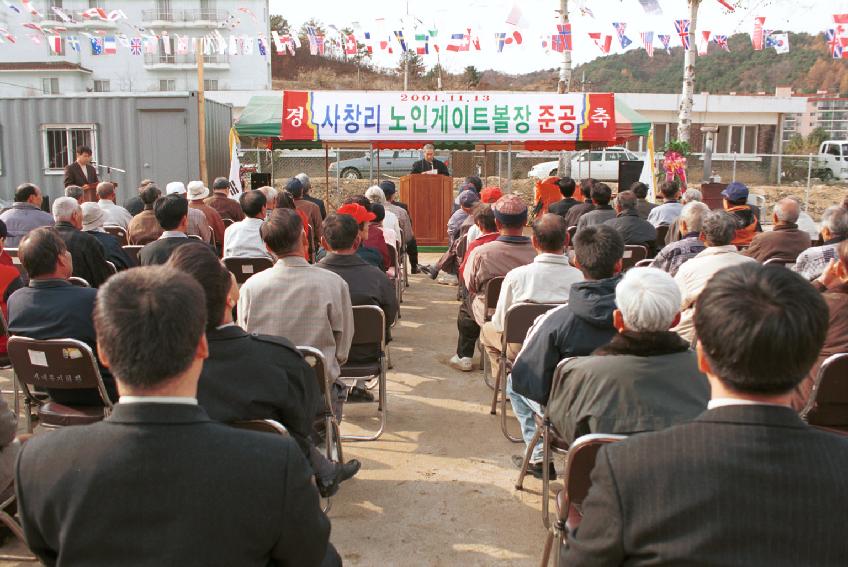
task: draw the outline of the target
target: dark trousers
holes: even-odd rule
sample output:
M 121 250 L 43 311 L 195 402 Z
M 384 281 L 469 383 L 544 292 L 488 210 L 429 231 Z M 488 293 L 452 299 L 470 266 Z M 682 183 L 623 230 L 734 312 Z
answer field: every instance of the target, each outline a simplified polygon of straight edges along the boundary
M 473 358 L 475 352 L 476 344 L 480 334 L 480 328 L 474 319 L 467 306 L 467 302 L 463 301 L 460 306 L 457 320 L 458 338 L 456 355 L 462 358 Z
M 411 266 L 414 268 L 418 265 L 418 248 L 416 239 L 413 237 L 406 245 L 407 252 Z

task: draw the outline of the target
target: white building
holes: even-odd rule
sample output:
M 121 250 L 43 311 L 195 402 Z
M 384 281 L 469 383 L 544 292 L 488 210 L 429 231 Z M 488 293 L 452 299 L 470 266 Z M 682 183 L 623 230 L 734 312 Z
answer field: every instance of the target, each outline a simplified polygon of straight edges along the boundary
M 270 45 L 265 56 L 259 54 L 257 36 L 269 37 L 269 9 L 266 0 L 59 0 L 31 0 L 31 4 L 42 16 L 31 15 L 19 1 L 13 3 L 22 13 L 16 13 L 5 5 L 0 5 L 0 25 L 16 38 L 16 43 L 0 43 L 0 97 L 99 92 L 165 92 L 198 90 L 196 53 L 178 54 L 178 37 L 196 38 L 217 32 L 228 41 L 231 35 L 244 39 L 252 53 L 231 54 L 229 42 L 223 55 L 217 50 L 204 56 L 204 84 L 208 91 L 266 90 L 271 88 Z M 153 33 L 168 39 L 156 41 L 156 53 L 131 54 L 129 47 L 120 41 L 122 34 L 125 42 Z M 90 40 L 86 33 L 102 38 L 118 38 L 116 54 L 93 55 Z M 99 7 L 107 14 L 120 10 L 126 17 L 114 21 L 83 17 L 82 12 Z M 56 53 L 52 47 L 52 31 L 44 34 L 24 24 L 34 24 L 48 30 L 60 27 L 61 49 Z M 74 22 L 65 22 L 54 10 L 54 6 L 72 18 Z M 79 40 L 79 51 L 74 50 L 68 38 Z M 163 41 L 170 42 L 170 54 L 166 53 Z M 35 43 L 30 36 L 37 36 L 42 41 Z

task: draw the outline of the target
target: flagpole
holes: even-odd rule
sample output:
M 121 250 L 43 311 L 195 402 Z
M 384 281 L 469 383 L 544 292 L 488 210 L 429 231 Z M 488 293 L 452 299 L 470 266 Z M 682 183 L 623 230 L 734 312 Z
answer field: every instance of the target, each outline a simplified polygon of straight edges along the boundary
M 204 76 L 204 57 L 203 48 L 199 46 L 197 41 L 195 46 L 197 66 L 198 92 L 198 121 L 200 177 L 205 186 L 208 186 L 206 146 L 205 107 Z

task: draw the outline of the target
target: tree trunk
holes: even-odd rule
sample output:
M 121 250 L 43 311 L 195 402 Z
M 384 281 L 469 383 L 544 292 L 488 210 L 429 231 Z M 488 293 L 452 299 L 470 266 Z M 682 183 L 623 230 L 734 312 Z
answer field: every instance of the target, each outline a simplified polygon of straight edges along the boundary
M 572 72 L 572 66 L 571 51 L 566 49 L 563 52 L 563 59 L 561 64 L 557 92 L 560 94 L 570 92 L 571 88 Z M 571 152 L 561 151 L 559 157 L 558 170 L 559 176 L 571 176 Z M 562 24 L 569 24 L 568 0 L 560 0 L 560 20 Z
M 681 141 L 690 142 L 691 114 L 693 105 L 695 70 L 695 62 L 697 55 L 696 35 L 698 10 L 701 0 L 688 0 L 690 10 L 689 49 L 684 52 L 684 74 L 679 114 L 677 139 Z

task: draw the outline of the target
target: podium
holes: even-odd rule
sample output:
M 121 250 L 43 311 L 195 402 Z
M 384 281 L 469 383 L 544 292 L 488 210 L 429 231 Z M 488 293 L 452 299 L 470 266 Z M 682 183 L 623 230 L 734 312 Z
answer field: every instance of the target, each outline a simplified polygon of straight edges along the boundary
M 447 223 L 452 212 L 453 196 L 453 178 L 442 175 L 420 174 L 411 174 L 400 178 L 400 200 L 408 205 L 416 240 L 419 246 L 447 246 L 448 242 L 447 229 Z

